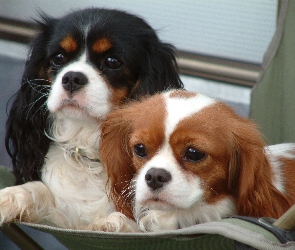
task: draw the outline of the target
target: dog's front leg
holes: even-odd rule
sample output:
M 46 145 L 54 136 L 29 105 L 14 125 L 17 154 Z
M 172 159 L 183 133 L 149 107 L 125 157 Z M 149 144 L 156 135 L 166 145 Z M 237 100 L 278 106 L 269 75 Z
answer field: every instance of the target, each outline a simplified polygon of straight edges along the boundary
M 0 190 L 0 227 L 4 222 L 7 223 L 15 221 L 30 222 L 36 223 L 47 216 L 50 208 L 54 206 L 54 199 L 49 189 L 43 183 L 39 181 L 29 182 L 22 185 L 9 187 Z

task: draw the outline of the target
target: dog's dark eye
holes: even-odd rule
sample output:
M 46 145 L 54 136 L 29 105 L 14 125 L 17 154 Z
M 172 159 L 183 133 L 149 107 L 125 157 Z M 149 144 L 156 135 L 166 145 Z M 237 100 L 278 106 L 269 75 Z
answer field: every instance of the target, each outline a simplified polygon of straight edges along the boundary
M 206 157 L 206 154 L 192 147 L 188 147 L 186 150 L 185 154 L 184 155 L 184 160 L 190 161 L 193 162 L 198 162 L 202 160 Z
M 63 54 L 57 54 L 53 56 L 51 60 L 52 64 L 55 66 L 60 66 L 64 64 L 65 62 L 65 58 Z
M 108 68 L 113 69 L 117 69 L 121 67 L 122 63 L 117 59 L 113 57 L 108 57 L 105 61 L 105 66 Z
M 142 158 L 147 157 L 147 151 L 145 145 L 141 144 L 138 144 L 134 146 L 134 151 L 135 155 Z

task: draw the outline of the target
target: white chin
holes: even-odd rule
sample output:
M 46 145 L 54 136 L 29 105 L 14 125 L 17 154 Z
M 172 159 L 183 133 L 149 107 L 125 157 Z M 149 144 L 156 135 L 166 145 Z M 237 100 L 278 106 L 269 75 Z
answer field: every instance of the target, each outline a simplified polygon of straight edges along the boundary
M 147 200 L 142 203 L 142 205 L 146 206 L 150 209 L 166 211 L 170 211 L 178 209 L 172 204 L 162 200 Z
M 88 120 L 98 119 L 98 118 L 93 116 L 88 112 L 82 108 L 74 106 L 65 106 L 61 108 L 56 112 L 56 113 L 65 117 L 68 119 L 82 121 L 90 121 Z

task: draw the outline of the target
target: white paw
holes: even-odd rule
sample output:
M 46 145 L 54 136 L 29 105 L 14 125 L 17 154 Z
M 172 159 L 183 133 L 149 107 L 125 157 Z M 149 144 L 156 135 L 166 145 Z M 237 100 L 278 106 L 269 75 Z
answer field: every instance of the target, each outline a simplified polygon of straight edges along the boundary
M 8 223 L 13 221 L 38 222 L 43 218 L 48 215 L 49 208 L 54 207 L 54 199 L 51 193 L 47 187 L 40 181 L 34 182 L 29 182 L 19 186 L 10 187 L 0 190 L 0 225 L 4 222 Z
M 140 218 L 137 222 L 139 227 L 141 231 L 146 232 L 158 232 L 168 230 L 174 230 L 178 228 L 178 225 L 177 214 L 168 211 L 150 210 L 145 210 L 147 211 L 143 214 L 142 214 Z
M 119 212 L 113 212 L 106 218 L 98 218 L 94 220 L 92 224 L 88 226 L 88 229 L 97 231 L 114 232 L 135 232 L 139 231 L 138 227 L 135 221 L 129 219 L 123 214 Z
M 25 189 L 20 186 L 13 186 L 0 190 L 0 225 L 4 222 L 21 221 L 28 221 L 32 222 L 34 219 L 31 212 L 34 206 L 32 195 Z

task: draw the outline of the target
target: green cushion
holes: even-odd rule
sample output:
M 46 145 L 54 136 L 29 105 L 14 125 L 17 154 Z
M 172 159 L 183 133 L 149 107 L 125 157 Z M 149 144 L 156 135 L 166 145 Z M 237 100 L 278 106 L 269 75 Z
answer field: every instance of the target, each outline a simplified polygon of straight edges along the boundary
M 278 239 L 269 231 L 259 226 L 240 219 L 230 218 L 219 221 L 201 224 L 192 227 L 159 233 L 113 233 L 75 230 L 63 229 L 51 226 L 38 224 L 32 224 L 24 223 L 23 225 L 51 234 L 65 246 L 69 249 L 145 249 L 153 250 L 158 249 L 216 249 L 220 250 L 225 249 L 235 249 L 235 241 L 241 242 L 259 249 L 270 249 L 281 245 Z M 295 247 L 295 243 L 291 247 Z
M 231 218 L 219 221 L 201 224 L 187 228 L 159 233 L 112 233 L 93 231 L 63 229 L 55 226 L 45 221 L 40 224 L 25 223 L 21 223 L 21 225 L 48 233 L 52 235 L 68 249 L 85 249 L 89 250 L 94 249 L 133 249 L 148 250 L 167 249 L 171 250 L 176 249 L 215 249 L 219 250 L 226 249 L 235 249 L 235 241 L 249 245 L 259 249 L 271 249 L 282 245 L 276 237 L 269 231 L 259 226 L 239 219 Z M 11 186 L 14 182 L 14 178 L 10 170 L 0 166 L 0 187 Z M 16 228 L 10 226 L 10 235 L 22 235 L 12 233 Z M 295 241 L 287 245 L 295 250 Z M 2 232 L 7 232 L 7 224 L 6 229 Z
M 2 188 L 14 185 L 15 179 L 13 174 L 11 170 L 6 167 L 2 166 L 0 166 L 0 189 L 2 189 Z

